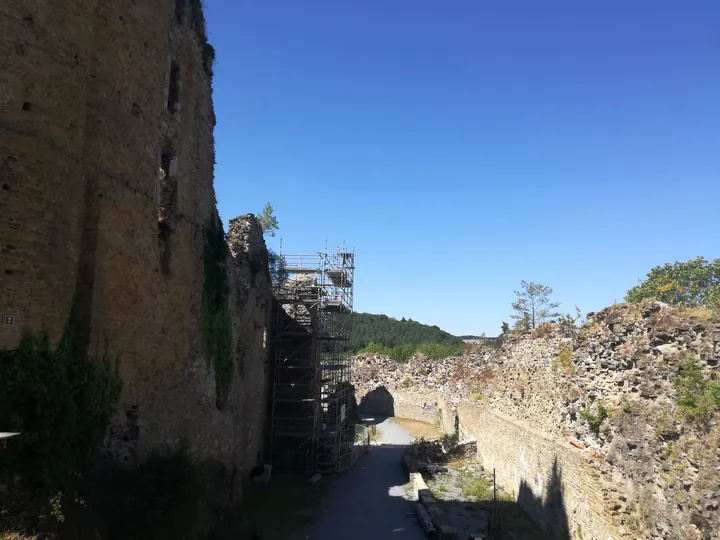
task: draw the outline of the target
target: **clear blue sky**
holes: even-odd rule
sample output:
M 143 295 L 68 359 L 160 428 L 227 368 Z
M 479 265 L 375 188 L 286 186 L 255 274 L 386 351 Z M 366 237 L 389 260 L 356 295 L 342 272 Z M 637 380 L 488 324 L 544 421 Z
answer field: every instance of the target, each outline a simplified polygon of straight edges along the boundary
M 345 239 L 357 252 L 356 310 L 412 318 L 457 333 L 497 334 L 502 320 L 508 320 L 514 290 L 522 279 L 550 285 L 565 308 L 595 311 L 617 300 L 655 265 L 677 260 L 720 257 L 720 0 L 505 1 L 352 0 L 207 0 L 208 34 L 217 51 L 214 90 L 217 125 L 216 191 L 222 219 L 259 210 L 271 200 L 282 229 L 270 245 L 277 248 L 282 235 L 284 252 L 316 252 Z

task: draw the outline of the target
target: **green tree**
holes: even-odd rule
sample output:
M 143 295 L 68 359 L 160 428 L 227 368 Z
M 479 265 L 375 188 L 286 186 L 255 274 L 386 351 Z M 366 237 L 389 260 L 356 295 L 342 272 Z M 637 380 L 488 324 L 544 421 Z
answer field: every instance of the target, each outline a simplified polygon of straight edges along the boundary
M 720 310 L 720 258 L 708 261 L 702 257 L 685 262 L 667 263 L 663 266 L 656 266 L 648 273 L 647 278 L 628 291 L 625 300 L 630 303 L 637 303 L 645 299 L 652 298 L 675 306 L 696 307 L 705 307 L 715 310 Z
M 288 273 L 286 267 L 286 260 L 284 256 L 268 248 L 268 267 L 273 286 L 277 288 L 282 286 L 288 277 Z
M 527 282 L 523 280 L 521 283 L 521 289 L 514 291 L 518 299 L 511 305 L 515 313 L 511 317 L 516 320 L 515 329 L 520 330 L 536 329 L 536 328 L 551 318 L 560 316 L 554 310 L 559 307 L 560 303 L 550 301 L 550 296 L 553 292 L 550 287 L 532 282 Z
M 279 224 L 273 213 L 273 207 L 269 201 L 264 207 L 262 212 L 255 216 L 264 234 L 274 238 L 276 232 L 279 228 Z
M 274 287 L 281 287 L 287 278 L 288 274 L 286 268 L 286 260 L 284 256 L 268 248 L 268 268 L 270 273 L 271 281 Z M 276 232 L 279 228 L 279 224 L 277 219 L 274 215 L 273 207 L 269 201 L 264 207 L 262 213 L 255 215 L 264 235 L 274 237 Z

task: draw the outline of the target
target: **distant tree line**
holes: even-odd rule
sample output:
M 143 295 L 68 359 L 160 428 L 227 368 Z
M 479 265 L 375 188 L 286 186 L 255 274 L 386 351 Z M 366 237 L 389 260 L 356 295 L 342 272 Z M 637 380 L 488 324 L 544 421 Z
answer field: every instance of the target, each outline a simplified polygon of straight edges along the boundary
M 453 356 L 462 356 L 465 352 L 465 346 L 433 343 L 425 343 L 417 345 L 413 344 L 408 344 L 398 345 L 391 348 L 379 343 L 371 341 L 368 345 L 358 351 L 358 353 L 372 353 L 389 357 L 399 362 L 406 362 L 415 354 L 420 354 L 434 360 L 441 359 Z
M 382 345 L 390 349 L 398 346 L 407 345 L 435 344 L 451 346 L 459 348 L 463 346 L 463 341 L 458 337 L 452 335 L 435 326 L 425 325 L 411 319 L 404 319 L 399 320 L 383 315 L 363 313 L 352 313 L 350 317 L 350 328 L 348 345 L 350 349 L 356 351 L 362 349 L 372 342 Z

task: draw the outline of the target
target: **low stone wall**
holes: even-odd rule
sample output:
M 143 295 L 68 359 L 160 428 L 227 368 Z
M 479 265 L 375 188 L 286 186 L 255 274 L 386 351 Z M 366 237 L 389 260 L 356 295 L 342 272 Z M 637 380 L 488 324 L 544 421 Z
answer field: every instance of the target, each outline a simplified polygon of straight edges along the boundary
M 458 407 L 459 425 L 463 432 L 477 441 L 478 460 L 487 471 L 495 470 L 498 484 L 507 492 L 511 493 L 536 523 L 550 535 L 560 538 L 574 538 L 586 540 L 604 540 L 618 537 L 615 530 L 598 481 L 595 459 L 591 453 L 571 446 L 569 442 L 557 441 L 480 403 L 461 402 Z

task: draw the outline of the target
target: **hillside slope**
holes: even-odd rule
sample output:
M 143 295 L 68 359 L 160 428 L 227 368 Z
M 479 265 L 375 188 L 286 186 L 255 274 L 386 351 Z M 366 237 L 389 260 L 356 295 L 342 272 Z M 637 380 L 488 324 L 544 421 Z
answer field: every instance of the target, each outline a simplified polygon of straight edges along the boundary
M 408 344 L 437 343 L 447 345 L 459 346 L 463 343 L 461 339 L 446 332 L 435 326 L 425 325 L 413 320 L 397 320 L 385 315 L 362 313 L 352 313 L 351 318 L 351 329 L 349 335 L 349 346 L 353 351 L 365 347 L 371 340 L 391 348 L 400 345 Z

